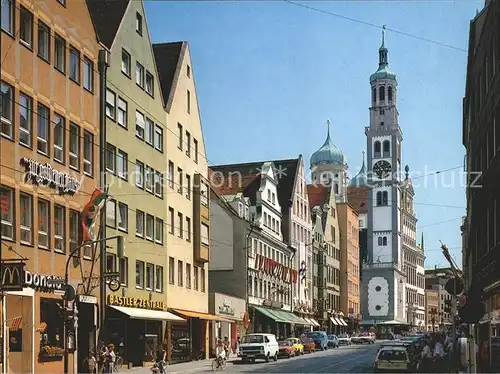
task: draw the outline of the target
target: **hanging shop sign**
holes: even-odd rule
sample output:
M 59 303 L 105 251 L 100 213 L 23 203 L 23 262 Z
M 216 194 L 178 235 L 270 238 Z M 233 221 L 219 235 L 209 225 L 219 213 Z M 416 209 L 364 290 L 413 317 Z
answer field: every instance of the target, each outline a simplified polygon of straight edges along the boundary
M 146 299 L 137 298 L 133 297 L 126 297 L 114 295 L 108 295 L 108 305 L 137 308 L 145 309 L 158 310 L 164 310 L 164 301 L 158 301 Z
M 48 292 L 56 290 L 63 290 L 64 278 L 59 276 L 47 275 L 41 275 L 36 273 L 32 273 L 26 270 L 24 273 L 24 283 L 25 287 L 33 288 L 38 291 L 44 292 Z
M 20 160 L 20 164 L 25 168 L 26 175 L 26 179 L 37 185 L 44 185 L 54 189 L 58 190 L 61 195 L 67 194 L 72 195 L 79 191 L 82 182 L 78 179 L 68 174 L 59 171 L 53 168 L 50 164 L 37 162 L 38 161 L 25 157 Z
M 290 283 L 297 283 L 298 279 L 298 271 L 285 266 L 281 264 L 276 261 L 266 257 L 260 254 L 256 254 L 255 261 L 255 268 L 260 271 L 275 278 L 280 279 L 285 282 Z
M 24 284 L 24 271 L 25 263 L 21 261 L 15 261 L 13 262 L 2 262 L 1 267 L 1 283 L 0 287 L 1 291 L 22 291 Z
M 231 305 L 230 301 L 226 299 L 224 299 L 222 305 L 219 305 L 219 314 L 229 315 L 230 316 L 234 316 L 235 314 L 235 312 Z

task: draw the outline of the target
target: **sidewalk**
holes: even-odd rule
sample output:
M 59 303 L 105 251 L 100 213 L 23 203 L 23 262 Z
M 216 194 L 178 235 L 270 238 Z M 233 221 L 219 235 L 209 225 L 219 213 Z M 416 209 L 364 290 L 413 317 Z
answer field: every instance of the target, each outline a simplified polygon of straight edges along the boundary
M 168 365 L 166 370 L 168 374 L 185 374 L 206 371 L 212 371 L 211 367 L 213 358 L 206 360 L 194 361 L 188 362 Z M 143 367 L 136 367 L 129 370 L 124 368 L 120 371 L 126 373 L 142 374 L 151 373 L 150 369 L 153 365 L 152 362 L 149 366 Z M 229 358 L 228 363 L 239 360 L 234 354 L 233 356 Z

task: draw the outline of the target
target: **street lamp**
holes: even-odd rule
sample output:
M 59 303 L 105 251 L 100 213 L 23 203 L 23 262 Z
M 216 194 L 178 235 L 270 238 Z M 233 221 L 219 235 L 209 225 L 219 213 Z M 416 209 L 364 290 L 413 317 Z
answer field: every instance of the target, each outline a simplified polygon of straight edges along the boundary
M 87 241 L 76 247 L 70 252 L 66 262 L 65 268 L 64 285 L 65 293 L 63 297 L 64 299 L 63 316 L 64 326 L 63 330 L 64 344 L 64 373 L 68 373 L 69 367 L 68 369 L 69 362 L 68 357 L 69 353 L 68 348 L 68 320 L 69 315 L 68 311 L 70 299 L 74 300 L 76 292 L 69 283 L 69 264 L 75 253 L 85 246 L 105 242 L 109 240 L 116 239 L 117 241 L 117 258 L 124 258 L 124 240 L 122 235 L 113 236 L 91 241 Z M 101 275 L 100 282 L 106 282 L 106 278 L 117 277 L 119 273 L 106 273 Z M 75 313 L 74 318 L 74 328 L 77 329 L 77 318 Z M 106 260 L 100 257 L 100 261 L 104 261 Z M 76 336 L 73 343 L 76 344 Z

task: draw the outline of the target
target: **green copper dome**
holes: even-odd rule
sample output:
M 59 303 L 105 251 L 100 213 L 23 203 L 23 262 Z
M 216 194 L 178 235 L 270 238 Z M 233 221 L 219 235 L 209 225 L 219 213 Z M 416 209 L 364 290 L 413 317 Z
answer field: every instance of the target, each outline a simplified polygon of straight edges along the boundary
M 342 164 L 346 163 L 346 159 L 342 151 L 335 145 L 331 139 L 328 126 L 327 137 L 323 145 L 317 151 L 313 153 L 310 159 L 310 166 L 312 167 L 316 165 L 323 164 Z M 328 123 L 329 126 L 329 120 Z
M 360 170 L 357 175 L 350 180 L 349 187 L 364 187 L 368 188 L 368 178 L 367 178 L 365 162 L 364 157 L 364 151 L 363 153 L 363 161 L 362 166 Z
M 387 79 L 396 80 L 396 74 L 390 71 L 388 67 L 389 66 L 383 66 L 382 68 L 378 67 L 380 68 L 374 73 L 370 76 L 370 83 L 372 83 L 376 80 L 383 79 Z
M 389 70 L 388 55 L 388 50 L 385 46 L 385 25 L 382 32 L 382 44 L 379 50 L 379 67 L 377 71 L 370 76 L 370 83 L 372 83 L 376 80 L 383 79 L 387 79 L 396 80 L 396 74 Z

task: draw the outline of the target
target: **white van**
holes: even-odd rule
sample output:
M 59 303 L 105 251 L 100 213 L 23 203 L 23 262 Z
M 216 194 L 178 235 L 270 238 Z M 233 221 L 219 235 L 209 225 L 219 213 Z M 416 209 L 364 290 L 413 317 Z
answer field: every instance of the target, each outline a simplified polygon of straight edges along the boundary
M 243 361 L 250 361 L 253 363 L 257 358 L 264 359 L 267 363 L 271 359 L 277 362 L 279 350 L 279 345 L 274 334 L 254 333 L 256 334 L 248 334 L 241 339 L 241 343 L 239 347 L 239 357 L 241 357 Z

